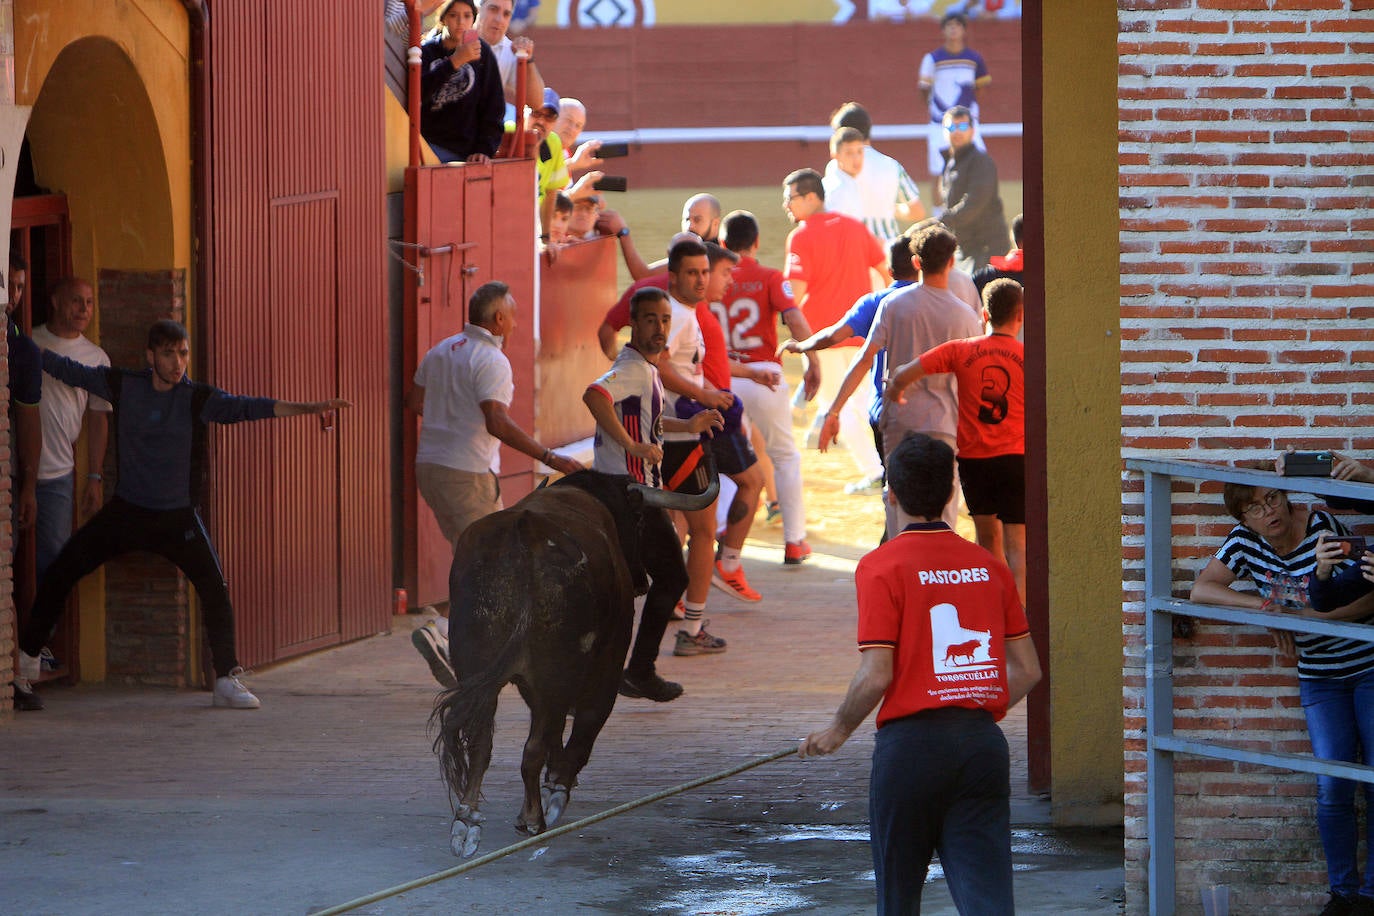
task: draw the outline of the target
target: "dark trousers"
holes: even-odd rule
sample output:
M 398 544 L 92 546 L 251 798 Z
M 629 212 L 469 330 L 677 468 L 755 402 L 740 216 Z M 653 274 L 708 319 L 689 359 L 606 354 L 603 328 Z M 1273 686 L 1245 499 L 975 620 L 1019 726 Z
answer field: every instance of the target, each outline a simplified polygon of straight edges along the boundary
M 1014 913 L 1009 815 L 1009 753 L 1004 735 L 987 711 L 947 707 L 887 723 L 877 731 L 870 786 L 871 847 L 875 867 L 879 915 L 917 914 L 932 854 L 937 851 L 951 895 L 960 913 L 993 916 Z
M 677 533 L 665 510 L 647 507 L 643 511 L 640 548 L 642 563 L 652 582 L 641 612 L 639 627 L 627 664 L 627 672 L 640 677 L 653 674 L 660 645 L 677 602 L 687 587 L 688 577 Z
M 70 538 L 40 581 L 28 621 L 20 637 L 20 649 L 36 657 L 55 632 L 69 592 L 82 579 L 110 559 L 132 551 L 152 552 L 172 562 L 185 574 L 197 591 L 217 677 L 227 675 L 237 666 L 233 614 L 219 560 L 196 509 L 157 510 L 144 508 L 115 497 Z

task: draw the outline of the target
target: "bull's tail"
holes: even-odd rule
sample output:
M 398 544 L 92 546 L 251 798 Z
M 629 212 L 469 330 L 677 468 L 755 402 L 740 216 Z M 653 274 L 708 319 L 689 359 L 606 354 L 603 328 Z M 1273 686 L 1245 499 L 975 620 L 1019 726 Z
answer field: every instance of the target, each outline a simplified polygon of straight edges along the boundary
M 429 721 L 430 728 L 439 730 L 432 745 L 440 760 L 441 771 L 450 791 L 461 799 L 465 792 L 471 772 L 472 750 L 481 743 L 490 743 L 494 727 L 494 710 L 499 693 L 510 680 L 519 654 L 523 647 L 527 621 L 521 618 L 492 663 L 482 670 L 460 680 L 457 686 L 440 693 Z M 528 615 L 515 615 L 524 619 Z

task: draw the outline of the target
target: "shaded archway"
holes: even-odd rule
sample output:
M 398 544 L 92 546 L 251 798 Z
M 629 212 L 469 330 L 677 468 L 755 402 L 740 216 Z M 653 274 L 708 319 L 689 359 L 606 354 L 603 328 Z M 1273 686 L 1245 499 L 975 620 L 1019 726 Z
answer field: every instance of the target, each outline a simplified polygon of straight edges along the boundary
M 157 117 L 150 96 L 132 61 L 118 44 L 106 38 L 88 37 L 74 42 L 62 50 L 47 76 L 32 111 L 27 134 L 39 185 L 67 194 L 73 225 L 73 264 L 77 272 L 95 274 L 98 268 L 135 269 L 166 268 L 174 263 L 174 226 L 170 186 Z
M 34 103 L 26 133 L 38 187 L 65 196 L 70 223 L 72 273 L 90 279 L 97 291 L 97 315 L 87 333 L 107 351 L 114 365 L 136 366 L 142 362 L 146 329 L 152 317 L 184 315 L 185 271 L 176 267 L 177 222 L 162 125 L 169 112 L 154 105 L 154 94 L 164 106 L 176 100 L 164 87 L 149 87 L 122 44 L 105 37 L 85 37 L 69 43 L 52 62 Z M 152 558 L 135 558 L 108 566 L 104 574 L 90 577 L 80 587 L 79 667 L 84 680 L 128 675 L 144 682 L 182 684 L 186 679 L 188 618 L 185 586 L 166 563 Z M 46 299 L 47 289 L 31 287 L 35 302 Z M 125 633 L 140 633 L 132 644 L 120 641 Z M 143 620 L 155 618 L 158 626 L 142 627 Z

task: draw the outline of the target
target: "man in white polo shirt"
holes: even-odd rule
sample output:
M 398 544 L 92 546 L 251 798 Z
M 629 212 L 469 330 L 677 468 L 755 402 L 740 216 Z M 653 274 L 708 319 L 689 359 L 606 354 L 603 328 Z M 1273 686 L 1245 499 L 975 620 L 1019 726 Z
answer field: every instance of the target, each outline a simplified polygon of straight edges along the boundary
M 462 532 L 479 518 L 503 508 L 499 488 L 500 446 L 502 442 L 564 474 L 584 469 L 579 462 L 554 453 L 524 432 L 507 413 L 513 396 L 513 379 L 509 361 L 503 352 L 504 340 L 516 326 L 516 303 L 506 284 L 495 280 L 478 287 L 468 302 L 468 321 L 462 332 L 438 343 L 423 357 L 405 401 L 406 407 L 423 417 L 416 455 L 416 482 L 421 495 L 433 512 L 445 537 L 456 547 Z M 442 617 L 417 629 L 411 638 L 439 682 L 452 688 L 455 684 L 447 653 L 447 619 Z

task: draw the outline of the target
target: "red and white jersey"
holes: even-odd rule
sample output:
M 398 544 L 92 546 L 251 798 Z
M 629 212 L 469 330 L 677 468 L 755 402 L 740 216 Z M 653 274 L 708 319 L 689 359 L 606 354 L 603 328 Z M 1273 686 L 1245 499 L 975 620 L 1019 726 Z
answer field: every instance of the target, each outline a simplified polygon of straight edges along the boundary
M 624 346 L 609 371 L 588 386 L 612 402 L 617 417 L 632 440 L 637 443 L 661 444 L 663 440 L 662 419 L 664 394 L 657 368 L 632 347 Z M 593 469 L 610 474 L 628 474 L 638 482 L 657 487 L 662 487 L 660 466 L 629 455 L 619 444 L 598 425 L 594 438 Z
M 734 269 L 732 282 L 722 302 L 710 304 L 725 333 L 731 357 L 744 362 L 775 362 L 778 343 L 777 327 L 780 316 L 786 311 L 795 307 L 790 288 L 781 271 L 761 265 L 756 259 L 745 256 Z

